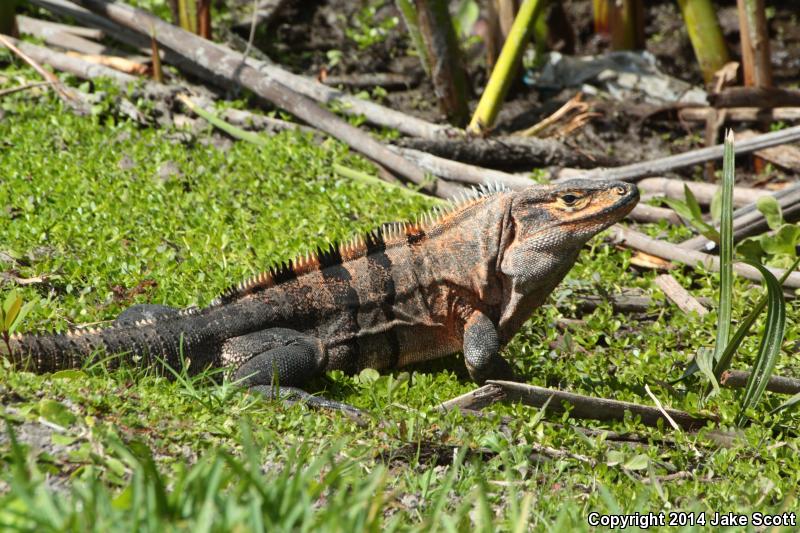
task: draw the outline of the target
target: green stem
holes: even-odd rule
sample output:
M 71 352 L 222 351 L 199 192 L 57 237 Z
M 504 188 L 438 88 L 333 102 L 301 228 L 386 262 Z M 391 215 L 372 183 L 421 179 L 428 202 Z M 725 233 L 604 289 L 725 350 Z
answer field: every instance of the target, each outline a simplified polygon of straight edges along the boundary
M 478 134 L 492 127 L 505 97 L 514 78 L 516 68 L 519 64 L 522 55 L 534 28 L 534 22 L 548 0 L 525 0 L 519 10 L 497 62 L 469 125 L 469 131 Z
M 706 83 L 710 83 L 713 79 L 715 73 L 729 61 L 728 51 L 718 21 L 716 14 L 710 0 L 678 0 L 694 51 Z

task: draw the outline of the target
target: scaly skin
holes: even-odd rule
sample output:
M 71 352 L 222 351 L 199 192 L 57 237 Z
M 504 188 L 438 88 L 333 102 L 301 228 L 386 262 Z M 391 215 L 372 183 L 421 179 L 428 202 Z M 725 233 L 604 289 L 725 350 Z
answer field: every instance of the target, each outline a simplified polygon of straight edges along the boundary
M 594 235 L 623 218 L 639 200 L 636 187 L 625 183 L 576 180 L 553 186 L 532 187 L 523 191 L 484 191 L 447 212 L 415 224 L 395 224 L 343 246 L 300 259 L 283 268 L 259 276 L 229 291 L 205 309 L 180 311 L 161 306 L 135 306 L 124 313 L 113 326 L 99 330 L 81 330 L 62 335 L 23 335 L 12 338 L 10 359 L 19 367 L 45 373 L 81 365 L 104 354 L 121 354 L 138 364 L 157 364 L 157 358 L 178 369 L 181 354 L 190 361 L 190 370 L 224 366 L 246 386 L 264 388 L 276 382 L 283 386 L 301 386 L 312 376 L 332 369 L 355 373 L 364 368 L 390 369 L 463 351 L 469 372 L 478 383 L 493 377 L 510 377 L 511 370 L 499 352 L 572 267 L 582 246 Z M 111 358 L 108 365 L 115 366 L 121 358 Z

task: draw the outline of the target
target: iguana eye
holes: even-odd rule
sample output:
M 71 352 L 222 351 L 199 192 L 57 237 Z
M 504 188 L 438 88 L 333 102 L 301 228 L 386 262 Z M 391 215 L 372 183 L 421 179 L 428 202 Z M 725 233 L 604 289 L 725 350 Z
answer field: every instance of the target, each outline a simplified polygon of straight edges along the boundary
M 579 199 L 579 197 L 573 194 L 566 194 L 562 196 L 561 195 L 561 199 L 566 205 L 570 206 L 576 203 Z

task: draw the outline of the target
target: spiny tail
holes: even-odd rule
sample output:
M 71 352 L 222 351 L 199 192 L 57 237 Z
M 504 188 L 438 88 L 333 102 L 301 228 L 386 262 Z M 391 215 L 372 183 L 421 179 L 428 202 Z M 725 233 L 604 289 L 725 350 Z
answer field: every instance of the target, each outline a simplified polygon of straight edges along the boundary
M 117 325 L 102 329 L 71 331 L 65 334 L 27 335 L 11 336 L 10 347 L 0 341 L 0 355 L 9 359 L 16 368 L 41 373 L 51 372 L 71 368 L 79 368 L 88 363 L 104 360 L 109 368 L 117 368 L 124 360 L 139 366 L 147 367 L 151 366 L 160 367 L 162 362 L 177 369 L 182 365 L 181 356 L 191 358 L 193 371 L 213 363 L 213 342 L 202 333 L 202 328 L 188 328 L 184 318 L 149 321 L 128 325 Z M 199 334 L 184 334 L 183 331 L 199 331 Z

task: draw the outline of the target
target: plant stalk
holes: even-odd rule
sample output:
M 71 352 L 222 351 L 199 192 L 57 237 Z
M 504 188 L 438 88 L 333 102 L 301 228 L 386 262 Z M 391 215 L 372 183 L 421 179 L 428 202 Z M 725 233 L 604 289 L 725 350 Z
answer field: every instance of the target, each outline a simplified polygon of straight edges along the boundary
M 471 133 L 480 134 L 492 127 L 505 97 L 513 80 L 523 52 L 529 40 L 534 27 L 534 22 L 541 12 L 545 5 L 547 0 L 525 0 L 521 5 L 510 32 L 473 116 L 468 128 Z
M 715 11 L 710 0 L 678 0 L 692 45 L 706 84 L 712 81 L 715 73 L 729 61 L 728 51 L 718 21 Z

